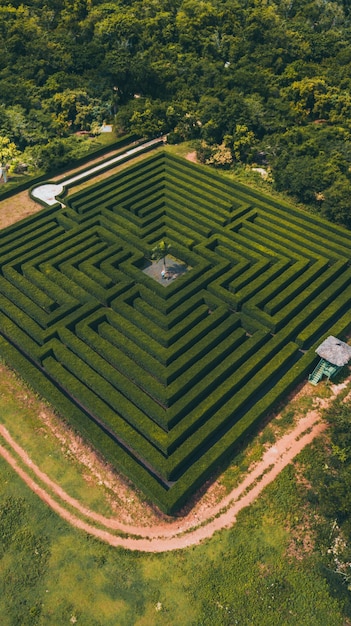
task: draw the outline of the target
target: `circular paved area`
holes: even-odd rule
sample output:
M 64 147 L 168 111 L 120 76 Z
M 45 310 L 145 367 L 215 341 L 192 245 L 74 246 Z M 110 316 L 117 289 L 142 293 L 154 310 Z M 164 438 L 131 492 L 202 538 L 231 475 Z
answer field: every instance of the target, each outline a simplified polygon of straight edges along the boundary
M 55 198 L 62 192 L 64 188 L 62 184 L 45 184 L 35 188 L 32 192 L 32 196 L 44 202 L 48 205 L 54 205 L 59 201 Z

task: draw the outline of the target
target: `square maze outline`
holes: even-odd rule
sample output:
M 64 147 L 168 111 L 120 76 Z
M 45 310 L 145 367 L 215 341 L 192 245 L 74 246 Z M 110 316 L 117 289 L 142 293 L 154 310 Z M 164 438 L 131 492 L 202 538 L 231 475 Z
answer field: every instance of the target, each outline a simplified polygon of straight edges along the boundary
M 0 348 L 5 357 L 16 353 L 20 371 L 38 369 L 50 384 L 38 385 L 44 396 L 65 396 L 64 406 L 74 405 L 72 422 L 78 423 L 90 418 L 89 439 L 163 509 L 172 512 L 220 462 L 258 418 L 245 425 L 246 416 L 260 414 L 257 405 L 273 404 L 291 384 L 290 370 L 297 370 L 293 382 L 297 383 L 313 359 L 304 349 L 339 323 L 341 330 L 350 326 L 350 265 L 351 235 L 346 231 L 259 195 L 181 159 L 159 152 L 107 179 L 69 197 L 66 208 L 51 208 L 1 232 L 0 329 L 5 342 Z M 140 272 L 147 253 L 162 237 L 171 243 L 174 254 L 194 268 L 166 288 Z

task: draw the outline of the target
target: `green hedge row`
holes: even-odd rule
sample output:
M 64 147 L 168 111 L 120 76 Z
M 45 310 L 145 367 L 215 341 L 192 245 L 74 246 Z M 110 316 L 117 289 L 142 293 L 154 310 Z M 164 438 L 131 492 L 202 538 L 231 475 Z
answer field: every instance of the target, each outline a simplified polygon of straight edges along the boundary
M 188 210 L 195 214 L 211 229 L 222 229 L 227 223 L 230 218 L 227 211 L 215 204 L 215 198 L 203 199 L 189 193 L 189 189 L 178 189 L 176 181 L 171 185 L 167 177 L 164 189 L 166 206 L 172 208 L 176 207 L 180 211 L 187 214 Z M 191 185 L 191 180 L 188 184 Z
M 133 167 L 133 174 L 126 170 L 109 178 L 107 182 L 103 181 L 92 185 L 89 188 L 76 193 L 71 196 L 68 201 L 68 205 L 73 209 L 79 213 L 84 213 L 101 204 L 106 204 L 111 200 L 114 204 L 118 203 L 123 204 L 124 199 L 128 199 L 142 189 L 148 189 L 150 185 L 155 185 L 155 181 L 159 182 L 164 177 L 164 168 L 163 163 L 153 156 L 140 170 L 138 175 L 138 167 Z
M 301 219 L 301 225 L 289 223 L 282 225 L 281 218 L 277 216 L 273 216 L 271 211 L 267 208 L 264 217 L 260 213 L 254 223 L 264 233 L 269 233 L 271 239 L 275 236 L 278 241 L 287 240 L 291 247 L 295 246 L 295 250 L 300 250 L 305 253 L 306 250 L 311 250 L 316 257 L 325 255 L 326 234 L 325 229 L 321 228 L 323 235 L 318 229 L 318 233 L 313 229 L 307 229 L 303 219 Z M 349 248 L 340 236 L 332 232 L 328 237 L 328 250 L 331 257 L 337 259 L 344 258 L 349 256 Z M 265 216 L 269 215 L 269 219 Z
M 41 234 L 45 234 L 50 237 L 50 230 L 57 229 L 56 210 L 51 207 L 49 209 L 41 211 L 10 226 L 0 232 L 0 259 L 2 264 L 6 258 L 7 259 L 11 252 L 16 253 L 8 259 L 16 258 L 19 248 L 19 240 L 24 242 L 28 246 L 33 244 Z M 61 227 L 59 232 L 64 232 Z
M 244 338 L 244 331 L 235 331 L 236 321 L 231 326 L 231 319 L 216 327 L 197 344 L 189 348 L 180 359 L 180 363 L 173 361 L 171 367 L 167 369 L 165 376 L 169 375 L 173 382 L 169 384 L 169 395 L 178 391 L 178 399 L 167 412 L 168 427 L 172 426 L 185 416 L 192 406 L 198 402 L 199 394 L 204 394 L 208 389 L 216 386 L 221 378 L 229 375 L 228 360 L 224 359 L 227 351 L 231 351 L 230 360 L 232 371 L 250 356 L 250 350 L 256 350 L 258 345 L 262 345 L 269 337 L 261 335 L 250 341 L 238 352 L 238 346 Z M 208 357 L 205 361 L 205 365 L 208 371 L 207 376 L 203 375 L 197 386 L 193 385 L 189 395 L 182 393 L 178 380 L 179 375 L 183 374 L 183 379 L 186 378 L 187 364 L 190 369 L 193 364 L 197 365 L 197 357 L 199 353 L 199 346 L 202 353 L 206 350 L 206 338 L 208 337 Z M 110 339 L 113 332 L 106 324 L 104 328 L 99 326 L 99 332 Z M 123 335 L 115 333 L 116 344 L 123 350 L 125 350 Z M 208 365 L 214 357 L 219 363 L 219 367 L 215 370 Z M 93 346 L 97 349 L 102 346 L 98 342 Z M 219 355 L 221 351 L 223 355 L 223 364 L 220 360 Z M 135 369 L 131 364 L 130 377 Z M 132 359 L 134 355 L 128 352 L 128 356 Z M 109 361 L 114 357 L 112 352 Z M 118 367 L 118 361 L 113 363 Z M 189 375 L 189 381 L 193 379 Z M 177 376 L 173 375 L 175 370 Z M 194 366 L 194 376 L 196 368 Z M 240 340 L 238 345 L 238 337 Z
M 183 386 L 183 381 L 180 385 L 180 383 L 181 382 L 177 381 L 178 388 L 180 388 L 180 392 Z M 132 377 L 133 371 L 131 368 L 129 371 Z M 221 346 L 220 350 L 223 351 L 223 349 Z M 84 338 L 86 341 L 86 337 L 84 334 Z M 95 350 L 96 349 L 96 345 L 94 345 Z M 172 384 L 170 387 L 171 390 L 172 386 Z M 79 332 L 78 328 L 77 331 L 78 332 Z M 84 327 L 84 324 L 83 325 Z
M 243 310 L 249 315 L 257 319 L 270 328 L 272 332 L 276 332 L 291 322 L 296 322 L 295 327 L 300 329 L 303 324 L 309 324 L 313 316 L 317 314 L 334 298 L 344 289 L 347 289 L 350 281 L 350 272 L 345 269 L 346 263 L 339 261 L 330 267 L 321 275 L 285 305 L 276 313 L 270 317 L 265 311 L 261 311 L 252 300 L 243 304 Z
M 74 259 L 76 255 L 88 250 L 94 245 L 101 245 L 101 241 L 96 232 L 83 229 L 73 234 L 69 232 L 62 235 L 56 238 L 47 238 L 43 244 L 25 254 L 22 258 L 22 262 L 33 261 L 41 270 L 41 266 L 46 263 L 50 263 L 54 267 L 59 267 L 60 263 Z
M 49 317 L 41 326 L 37 321 L 33 319 L 23 310 L 16 304 L 20 294 L 16 291 L 12 292 L 13 299 L 6 297 L 3 293 L 0 299 L 0 309 L 8 319 L 13 321 L 15 325 L 19 328 L 39 345 L 44 345 L 51 337 L 56 335 L 56 321 L 63 319 L 65 324 L 69 325 L 72 319 L 77 320 L 81 316 L 83 317 L 92 311 L 94 308 L 91 303 L 79 307 L 79 314 L 76 306 L 71 306 L 62 307 L 55 312 L 56 318 L 51 324 Z M 26 345 L 23 337 L 23 345 Z M 26 350 L 30 355 L 30 349 Z
M 138 346 L 147 351 L 150 347 L 150 353 L 164 363 L 164 355 L 171 352 L 166 349 L 172 345 L 171 357 L 169 356 L 166 363 L 168 364 L 177 359 L 183 352 L 194 344 L 211 330 L 228 317 L 229 313 L 225 307 L 218 307 L 210 316 L 204 304 L 202 307 L 202 319 L 191 329 L 181 334 L 179 327 L 175 327 L 175 330 L 166 331 L 163 335 L 157 325 L 148 320 L 123 302 L 118 308 L 118 311 L 112 311 L 107 313 L 107 317 L 110 324 L 116 329 L 121 332 L 134 341 Z M 188 319 L 184 319 L 184 325 L 188 323 Z
M 221 185 L 216 185 L 215 181 L 215 177 L 211 176 L 207 177 L 207 172 L 203 173 L 202 168 L 192 166 L 192 165 L 173 155 L 165 154 L 165 164 L 168 176 L 177 182 L 179 187 L 188 188 L 190 180 L 192 184 L 190 188 L 194 195 L 206 201 L 210 197 L 215 197 L 218 205 L 229 212 L 231 212 L 233 204 L 233 195 L 231 191 L 231 185 L 223 184 L 223 179 Z
M 185 210 L 189 209 L 198 214 L 201 219 L 205 219 L 211 228 L 220 228 L 225 226 L 228 222 L 229 216 L 227 207 L 224 207 L 219 204 L 216 197 L 208 195 L 204 197 L 198 196 L 193 185 L 193 177 L 190 177 L 185 187 L 180 187 L 178 180 L 170 178 L 167 174 L 164 189 L 166 202 L 167 206 L 178 206 Z M 190 188 L 191 193 L 188 192 Z
M 65 389 L 89 411 L 115 432 L 131 447 L 164 476 L 165 480 L 171 478 L 186 462 L 189 454 L 194 454 L 198 447 L 204 445 L 211 430 L 213 435 L 216 428 L 224 423 L 224 409 L 217 410 L 205 427 L 197 427 L 195 440 L 186 432 L 187 440 L 180 448 L 178 435 L 177 450 L 167 458 L 167 469 L 156 451 L 149 446 L 148 441 L 165 453 L 174 442 L 173 432 L 170 433 L 171 437 L 167 439 L 162 435 L 162 431 L 141 411 L 123 395 L 116 390 L 115 386 L 106 380 L 105 373 L 102 375 L 97 372 L 97 368 L 103 370 L 103 359 L 100 364 L 97 355 L 90 355 L 91 365 L 86 362 L 87 356 L 91 349 L 74 337 L 70 337 L 70 348 L 54 339 L 51 343 L 57 362 L 49 355 L 43 362 L 45 367 Z M 266 376 L 262 374 L 260 385 L 266 384 L 269 377 L 273 375 L 274 367 L 268 367 Z M 121 421 L 120 416 L 146 439 L 133 436 L 129 428 Z M 275 355 L 275 361 L 281 365 L 282 360 Z M 244 395 L 242 390 L 235 397 Z M 113 379 L 113 369 L 109 372 Z M 283 350 L 288 353 L 288 346 Z M 183 430 L 185 421 L 181 422 Z M 252 390 L 256 388 L 251 384 Z M 232 388 L 229 395 L 233 394 Z M 294 351 L 298 350 L 294 345 Z M 111 413 L 111 409 L 116 413 Z
M 168 473 L 169 478 L 175 480 L 179 478 L 179 474 L 187 468 L 197 454 L 203 454 L 204 447 L 212 445 L 216 439 L 230 423 L 238 419 L 236 413 L 245 412 L 245 406 L 254 396 L 257 402 L 262 392 L 263 396 L 270 387 L 270 381 L 280 373 L 284 373 L 289 366 L 293 363 L 298 350 L 297 346 L 293 343 L 289 343 L 282 348 L 279 353 L 274 354 L 273 359 L 264 363 L 257 374 L 250 376 L 250 380 L 236 393 L 218 410 L 212 415 L 211 420 L 206 421 L 203 426 L 198 427 L 195 433 L 187 437 L 186 441 L 168 458 L 168 464 L 171 466 Z
M 221 340 L 217 338 L 217 344 L 203 356 L 200 362 L 195 362 L 187 367 L 169 386 L 169 392 L 172 396 L 173 403 L 168 412 L 168 425 L 174 427 L 177 423 L 177 429 L 171 432 L 170 447 L 174 448 L 199 426 L 199 421 L 189 418 L 189 412 L 205 399 L 210 389 L 215 389 L 215 380 L 218 384 L 224 380 L 227 372 L 239 366 L 242 360 L 241 353 L 245 351 L 245 358 L 249 358 L 249 348 L 244 328 L 237 328 Z M 192 348 L 187 353 L 187 357 L 192 357 Z M 229 362 L 234 364 L 231 369 Z M 207 386 L 203 381 L 207 380 Z
M 283 332 L 273 338 L 261 331 L 257 331 L 253 336 L 248 338 L 235 352 L 230 354 L 211 372 L 200 381 L 195 389 L 188 391 L 172 408 L 170 414 L 177 418 L 177 423 L 171 434 L 174 443 L 178 440 L 186 430 L 193 429 L 194 424 L 212 422 L 216 414 L 220 417 L 223 413 L 223 406 L 237 395 L 251 378 L 264 369 L 266 365 L 288 342 Z M 179 414 L 184 418 L 179 423 Z M 196 443 L 200 444 L 200 435 Z M 176 424 L 175 419 L 172 424 Z
M 41 326 L 29 316 L 10 299 L 3 292 L 0 301 L 0 309 L 5 316 L 10 320 L 28 336 L 30 343 L 30 339 L 34 340 L 39 345 L 43 344 L 46 340 L 47 334 L 44 328 Z M 1 287 L 1 278 L 0 280 L 0 289 Z
M 241 304 L 246 301 L 253 298 L 257 293 L 262 291 L 265 287 L 272 289 L 276 281 L 280 281 L 284 277 L 285 279 L 283 284 L 286 284 L 290 277 L 285 275 L 287 270 L 291 267 L 290 261 L 286 259 L 282 259 L 273 264 L 255 278 L 253 277 L 252 281 L 236 292 L 236 296 Z
M 100 333 L 101 337 L 106 337 L 108 341 L 122 351 L 164 384 L 172 382 L 187 366 L 192 364 L 192 360 L 197 360 L 201 358 L 206 351 L 212 349 L 216 344 L 217 340 L 221 340 L 232 329 L 236 328 L 239 318 L 232 316 L 228 317 L 212 331 L 207 332 L 205 337 L 197 342 L 192 349 L 191 358 L 188 351 L 180 355 L 174 360 L 171 354 L 161 346 L 158 353 L 157 342 L 154 346 L 154 355 L 149 353 L 147 339 L 143 342 L 144 348 L 141 348 L 132 338 L 128 338 L 123 331 L 123 323 L 121 326 L 121 332 L 111 327 L 105 316 L 99 318 L 91 322 L 87 318 L 87 324 L 90 324 L 94 331 Z M 167 370 L 163 367 L 168 364 Z M 214 309 L 213 304 L 208 304 Z
M 143 349 L 132 339 L 127 336 L 123 331 L 119 331 L 110 324 L 106 316 L 106 311 L 100 311 L 86 319 L 79 330 L 80 335 L 84 338 L 96 349 L 102 350 L 109 356 L 108 360 L 121 358 L 120 353 L 133 361 L 162 384 L 166 384 L 165 369 L 161 359 L 166 359 L 166 349 L 160 348 L 161 357 L 157 358 L 152 353 L 152 349 L 148 351 L 146 345 Z M 98 338 L 94 337 L 91 333 L 90 330 L 96 334 Z M 155 347 L 155 353 L 158 348 Z
M 338 289 L 342 289 L 343 285 L 347 286 L 349 273 L 345 269 L 347 265 L 346 261 L 337 261 L 317 278 L 300 294 L 295 296 L 294 300 L 290 302 L 280 309 L 278 313 L 273 316 L 275 323 L 275 330 L 280 329 L 295 316 L 306 309 L 308 304 L 308 313 L 313 307 L 317 306 L 323 307 L 322 292 L 324 297 L 328 293 L 332 294 L 337 292 Z
M 158 384 L 156 380 L 141 368 L 133 358 L 135 354 L 127 355 L 97 335 L 84 323 L 77 325 L 76 334 L 96 353 L 100 355 L 118 371 L 123 375 L 120 384 L 116 378 L 116 386 L 152 419 L 165 428 L 169 425 L 168 418 L 157 402 L 165 404 L 165 397 L 170 405 L 178 400 L 177 411 L 168 412 L 173 421 L 181 419 L 186 411 L 181 408 L 183 400 L 187 401 L 185 395 L 190 388 L 193 396 L 195 396 L 198 382 L 208 375 L 214 374 L 215 369 L 230 353 L 237 363 L 239 355 L 236 351 L 245 340 L 245 330 L 238 328 L 238 320 L 227 318 L 222 324 L 215 328 L 205 337 L 200 346 L 202 351 L 200 363 L 196 357 L 200 354 L 198 345 L 191 347 L 183 354 L 180 365 L 176 360 L 177 375 L 174 376 L 174 363 L 170 373 L 164 372 L 163 376 L 171 379 L 166 389 Z M 66 337 L 64 330 L 59 333 L 62 340 Z M 209 342 L 205 353 L 205 341 L 209 336 Z M 148 394 L 146 401 L 140 390 Z M 72 338 L 69 343 L 65 339 L 64 343 L 71 346 Z M 123 346 L 123 335 L 120 342 Z
M 296 339 L 297 344 L 303 349 L 308 349 L 311 345 L 318 337 L 322 337 L 328 330 L 331 324 L 336 324 L 341 316 L 346 317 L 346 316 L 350 317 L 351 301 L 351 291 L 349 288 L 348 291 L 345 295 L 344 291 L 330 303 L 318 313 L 317 317 L 310 322 L 298 335 Z M 343 328 L 343 333 L 346 331 Z
M 240 241 L 243 237 L 243 242 L 253 242 L 259 246 L 263 246 L 269 249 L 271 254 L 277 257 L 281 257 L 288 258 L 294 261 L 309 258 L 307 259 L 321 258 L 321 253 L 317 254 L 314 249 L 309 251 L 308 246 L 306 246 L 293 240 L 289 235 L 289 228 L 286 229 L 284 238 L 276 236 L 273 231 L 268 230 L 266 231 L 260 226 L 256 226 L 256 223 L 249 222 L 245 222 L 238 232 L 239 232 Z
M 328 267 L 328 262 L 326 258 L 318 260 L 302 273 L 298 271 L 295 279 L 293 280 L 266 304 L 263 310 L 272 317 L 280 310 L 287 305 L 306 289 L 326 271 Z
M 0 288 L 3 298 L 5 297 L 13 303 L 17 310 L 17 317 L 23 319 L 23 328 L 25 329 L 28 317 L 35 322 L 43 329 L 47 327 L 49 315 L 28 296 L 19 290 L 7 280 L 0 276 Z
M 267 344 L 269 338 L 267 334 L 259 331 L 243 342 L 243 334 L 236 330 L 233 340 L 239 342 L 236 350 L 224 356 L 221 362 L 206 375 L 202 377 L 194 388 L 188 390 L 168 411 L 169 424 L 172 428 L 171 437 L 171 444 L 174 449 L 177 441 L 183 440 L 187 432 L 192 431 L 200 424 L 209 419 L 221 406 L 230 397 L 239 389 L 245 376 L 250 378 L 253 368 L 256 372 L 257 364 L 254 354 Z M 218 390 L 221 386 L 222 396 Z M 267 350 L 264 354 L 268 354 Z
M 150 465 L 163 477 L 167 477 L 166 457 L 160 450 L 150 443 L 150 422 L 143 413 L 125 399 L 104 379 L 99 380 L 98 392 L 92 385 L 99 378 L 98 374 L 61 344 L 56 344 L 55 349 L 55 358 L 48 356 L 45 360 L 43 365 L 53 380 L 63 387 L 74 402 L 83 407 L 89 418 L 100 423 L 107 429 L 112 437 L 128 446 L 132 453 L 138 454 L 145 467 Z M 145 427 L 149 433 L 149 440 L 142 433 Z M 128 421 L 121 416 L 122 411 L 128 417 Z M 153 428 L 157 428 L 156 423 Z M 166 433 L 164 439 L 166 443 Z
M 109 194 L 101 196 L 100 204 L 104 205 L 110 210 L 117 211 L 119 206 L 124 206 L 131 220 L 140 223 L 140 218 L 137 214 L 139 206 L 147 198 L 151 200 L 159 200 L 160 196 L 160 191 L 163 185 L 163 179 L 164 173 L 161 171 L 154 174 L 153 178 L 146 181 L 142 179 L 140 183 L 134 180 L 132 189 L 131 191 L 130 183 L 125 182 L 125 186 L 121 188 L 117 186 L 114 190 L 110 191 Z
M 191 494 L 231 456 L 243 438 L 249 436 L 259 421 L 271 411 L 283 397 L 287 395 L 313 368 L 317 356 L 311 351 L 306 354 L 287 371 L 266 394 L 260 401 L 253 406 L 237 421 L 230 425 L 224 436 L 220 438 L 207 448 L 202 456 L 195 460 L 164 496 L 164 500 L 168 514 L 173 514 L 184 504 Z
M 169 315 L 165 315 L 149 302 L 147 302 L 138 294 L 133 301 L 133 307 L 141 314 L 148 319 L 154 322 L 159 328 L 161 332 L 169 330 L 185 320 L 187 316 L 191 314 L 200 307 L 205 307 L 208 313 L 210 305 L 208 299 L 207 301 L 198 294 L 195 294 L 180 305 L 173 311 Z M 223 303 L 217 303 L 217 305 Z
M 0 326 L 1 332 L 5 334 L 9 338 L 14 341 L 16 345 L 24 346 L 27 353 L 32 355 L 33 360 L 38 361 L 41 348 L 40 342 L 37 341 L 35 336 L 30 335 L 27 329 L 24 330 L 20 325 L 16 323 L 16 319 L 9 317 L 6 313 L 6 303 L 4 307 L 2 302 L 1 304 L 0 319 Z M 31 334 L 35 335 L 35 333 Z
M 208 285 L 208 290 L 213 294 L 222 300 L 235 310 L 240 310 L 241 306 L 241 302 L 240 291 L 238 294 L 234 292 L 235 279 L 238 275 L 237 271 L 234 272 L 234 281 L 232 271 L 227 271 L 229 272 L 221 274 L 219 278 Z M 262 262 L 262 261 L 248 267 L 244 266 L 243 270 L 238 279 L 239 284 L 243 287 L 251 282 L 249 281 L 257 278 L 271 266 L 269 261 Z
M 10 263 L 14 264 L 19 257 L 22 263 L 34 259 L 39 255 L 50 250 L 52 254 L 53 242 L 62 240 L 66 233 L 62 228 L 55 223 L 50 223 L 47 228 L 42 229 L 38 229 L 36 237 L 31 238 L 27 241 L 25 236 L 20 233 L 18 234 L 17 248 L 15 242 L 11 243 L 11 250 L 6 250 L 5 244 L 1 254 L 1 265 L 10 264 Z
M 85 333 L 80 332 L 74 333 L 62 328 L 59 333 L 60 341 L 50 342 L 50 349 L 54 350 L 55 356 L 61 348 L 55 346 L 62 344 L 87 365 L 91 370 L 90 380 L 92 390 L 96 389 L 97 395 L 101 395 L 101 388 L 100 383 L 103 378 L 116 391 L 117 405 L 117 411 L 129 422 L 129 415 L 131 411 L 133 420 L 140 420 L 140 429 L 143 435 L 163 451 L 166 450 L 164 434 L 166 426 L 165 410 L 145 391 L 147 374 L 138 372 L 135 363 L 131 362 L 129 370 L 127 360 L 123 355 L 119 355 L 120 359 L 116 359 L 116 350 L 107 360 L 105 351 L 106 345 L 101 344 L 101 339 L 97 337 L 98 341 L 92 335 L 92 331 Z M 93 380 L 93 372 L 97 372 L 97 388 Z M 109 401 L 108 394 L 104 400 Z M 109 400 L 113 402 L 113 394 Z M 144 414 L 141 419 L 140 410 Z M 136 408 L 134 412 L 132 405 Z
M 35 305 L 49 314 L 55 309 L 57 305 L 55 301 L 33 283 L 25 276 L 9 265 L 4 265 L 2 269 L 3 275 L 11 285 L 18 289 L 20 293 L 29 298 Z
M 165 210 L 164 193 L 163 188 L 158 188 L 154 193 L 139 200 L 138 204 L 134 202 L 132 206 L 129 210 L 131 214 L 135 215 L 136 219 L 145 226 L 152 224 L 155 218 L 163 214 Z
M 167 218 L 172 220 L 173 224 L 177 222 L 194 231 L 202 238 L 208 239 L 212 233 L 212 229 L 210 221 L 205 218 L 199 213 L 189 207 L 186 208 L 172 201 L 172 204 L 167 206 Z
M 100 286 L 99 282 L 84 272 L 76 268 L 70 263 L 63 263 L 60 268 L 61 272 L 70 279 L 73 292 L 75 291 L 75 284 L 77 284 L 80 288 L 85 290 L 87 294 L 89 294 L 101 303 L 107 306 L 110 300 L 117 297 L 120 293 L 120 285 L 113 284 L 108 288 Z
M 269 201 L 260 203 L 264 211 L 259 213 L 257 220 L 259 224 L 264 221 L 268 230 L 276 230 L 279 234 L 279 227 L 286 228 L 291 232 L 291 237 L 297 241 L 312 243 L 312 241 L 323 250 L 327 240 L 328 242 L 328 247 L 336 253 L 336 258 L 343 256 L 348 256 L 349 246 L 349 236 L 348 231 L 343 228 L 329 222 L 319 216 L 315 216 L 311 215 L 284 203 L 279 205 L 275 202 Z M 265 218 L 267 215 L 269 219 Z
M 107 364 L 110 364 L 125 377 L 129 382 L 130 389 L 124 387 L 123 391 L 127 396 L 131 393 L 135 395 L 135 401 L 139 406 L 142 401 L 138 398 L 146 394 L 152 402 L 146 402 L 143 410 L 155 421 L 163 427 L 167 427 L 167 420 L 165 416 L 164 411 L 161 407 L 165 407 L 167 402 L 167 396 L 165 386 L 157 375 L 157 371 L 154 376 L 142 368 L 132 357 L 132 355 L 127 354 L 112 344 L 102 335 L 100 336 L 85 324 L 85 320 L 81 323 L 76 325 L 75 331 L 78 337 L 85 342 L 88 346 L 105 359 Z M 133 392 L 130 390 L 134 384 Z M 121 378 L 121 384 L 125 380 Z M 64 335 L 61 331 L 60 337 Z M 122 339 L 121 343 L 123 343 L 123 334 Z M 158 369 L 162 369 L 159 365 Z M 138 393 L 140 389 L 142 393 Z
M 228 254 L 232 253 L 234 257 L 241 260 L 246 259 L 252 262 L 261 262 L 267 259 L 271 261 L 277 259 L 274 255 L 267 253 L 267 248 L 263 248 L 259 249 L 256 245 L 248 245 L 246 241 L 240 241 L 240 238 L 225 230 L 221 233 L 215 234 L 208 242 L 204 242 L 197 246 L 196 250 L 207 255 L 209 250 L 216 256 L 217 247 L 221 250 L 221 254 L 224 255 L 224 251 L 227 250 Z
M 188 311 L 177 324 L 171 324 L 169 328 L 162 328 L 162 316 L 157 310 L 153 316 L 152 313 L 152 307 L 141 298 L 137 298 L 133 303 L 133 308 L 136 315 L 140 315 L 138 326 L 146 319 L 158 328 L 158 335 L 160 343 L 168 347 L 173 345 L 177 341 L 196 326 L 208 318 L 208 307 L 205 302 L 201 304 L 192 311 Z M 145 316 L 144 308 L 146 308 L 149 315 Z M 163 319 L 167 319 L 167 316 L 163 316 Z M 161 324 L 158 323 L 160 320 Z
M 255 295 L 252 295 L 250 299 L 250 303 L 266 311 L 266 308 L 273 299 L 280 295 L 281 292 L 295 280 L 308 270 L 310 263 L 309 259 L 303 259 L 287 266 L 283 272 L 275 277 L 274 281 L 270 284 L 262 284 L 262 288 L 256 291 Z
M 119 203 L 112 206 L 105 204 L 102 214 L 108 216 L 111 214 L 118 217 L 118 216 L 123 217 L 125 221 L 125 225 L 129 223 L 131 224 L 131 228 L 134 232 L 139 233 L 142 238 L 147 237 L 149 233 L 152 233 L 155 227 L 154 224 L 156 220 L 162 218 L 164 215 L 164 206 L 163 201 L 160 197 L 159 190 L 148 196 L 147 210 L 143 216 L 138 212 L 138 206 L 134 205 L 132 210 L 127 207 L 123 204 Z

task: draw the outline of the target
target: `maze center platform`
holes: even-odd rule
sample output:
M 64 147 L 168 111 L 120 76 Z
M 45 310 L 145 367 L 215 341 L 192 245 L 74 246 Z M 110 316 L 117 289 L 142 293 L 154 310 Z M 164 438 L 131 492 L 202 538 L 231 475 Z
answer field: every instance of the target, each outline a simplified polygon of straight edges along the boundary
M 343 336 L 351 327 L 351 233 L 232 182 L 209 170 L 159 151 L 124 170 L 69 197 L 66 208 L 56 204 L 0 233 L 0 354 L 112 463 L 165 512 L 174 513 L 213 472 L 230 458 L 240 439 L 248 434 L 285 394 L 309 373 L 317 358 L 313 348 L 327 335 Z M 161 239 L 171 245 L 172 254 L 186 269 L 165 285 L 145 270 L 145 260 Z
M 170 255 L 166 255 L 165 264 L 162 259 L 158 261 L 146 261 L 142 271 L 146 274 L 165 287 L 169 285 L 175 280 L 187 272 L 192 269 L 192 268 L 178 259 Z

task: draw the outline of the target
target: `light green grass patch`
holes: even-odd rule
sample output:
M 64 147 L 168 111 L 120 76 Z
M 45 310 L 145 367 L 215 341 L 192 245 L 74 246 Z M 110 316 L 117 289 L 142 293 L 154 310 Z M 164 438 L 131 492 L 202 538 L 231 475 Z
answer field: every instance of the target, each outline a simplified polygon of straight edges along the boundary
M 85 474 L 81 464 L 75 459 L 73 454 L 68 453 L 68 447 L 60 443 L 40 416 L 47 412 L 53 412 L 26 384 L 8 369 L 0 365 L 0 415 L 1 422 L 7 429 L 16 442 L 24 449 L 34 463 L 55 482 L 59 483 L 62 488 L 72 497 L 89 507 L 104 515 L 112 515 L 113 511 L 106 496 L 106 489 L 95 481 L 88 481 L 84 478 Z
M 20 498 L 22 515 L 10 518 L 17 521 L 13 529 L 5 524 L 0 535 L 0 546 L 7 548 L 0 558 L 0 623 L 9 626 L 41 626 L 70 624 L 72 619 L 85 626 L 136 626 L 166 624 L 170 626 L 231 626 L 237 622 L 242 625 L 283 626 L 322 626 L 345 626 L 344 617 L 336 599 L 331 596 L 319 564 L 320 552 L 306 554 L 299 560 L 287 556 L 287 548 L 291 540 L 288 520 L 293 519 L 303 508 L 305 503 L 303 487 L 295 482 L 293 466 L 289 466 L 253 506 L 243 511 L 232 529 L 216 533 L 212 539 L 197 547 L 162 555 L 141 554 L 112 548 L 73 529 L 55 515 L 13 475 L 0 492 L 0 520 L 4 521 L 4 504 Z M 37 545 L 44 547 L 48 556 L 40 568 L 34 569 Z M 0 474 L 8 476 L 5 463 L 0 460 Z M 22 540 L 28 536 L 35 540 Z

